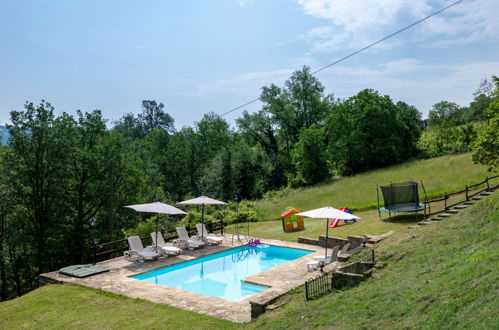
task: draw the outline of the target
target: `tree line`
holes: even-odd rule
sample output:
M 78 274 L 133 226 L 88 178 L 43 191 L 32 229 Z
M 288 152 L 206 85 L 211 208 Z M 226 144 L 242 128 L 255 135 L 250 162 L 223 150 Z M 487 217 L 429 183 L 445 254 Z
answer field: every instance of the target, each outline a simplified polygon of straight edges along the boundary
M 404 102 L 395 102 L 389 97 L 368 88 L 347 99 L 339 99 L 326 94 L 322 83 L 305 67 L 292 74 L 282 88 L 272 84 L 263 88 L 260 97 L 262 108 L 254 113 L 244 112 L 236 121 L 236 127 L 231 127 L 225 119 L 214 113 L 207 113 L 191 127 L 175 128 L 174 119 L 166 112 L 164 104 L 151 100 L 143 100 L 138 116 L 130 113 L 110 124 L 98 110 L 57 115 L 50 103 L 43 101 L 39 104 L 25 103 L 24 110 L 11 112 L 11 123 L 7 126 L 10 136 L 8 145 L 0 148 L 0 192 L 3 201 L 0 205 L 0 298 L 4 300 L 20 295 L 36 287 L 38 274 L 72 264 L 87 262 L 91 252 L 89 218 L 97 218 L 95 234 L 99 242 L 121 239 L 128 231 L 143 225 L 137 215 L 123 208 L 124 205 L 157 201 L 170 203 L 203 194 L 227 201 L 257 199 L 272 191 L 287 187 L 296 187 L 326 182 L 337 176 L 349 175 L 406 161 L 411 159 L 436 155 L 424 149 L 433 142 L 421 142 L 427 132 L 490 120 L 497 125 L 497 112 L 488 111 L 497 101 L 497 78 L 493 78 L 495 87 L 487 80 L 483 82 L 469 107 L 463 108 L 449 102 L 440 102 L 433 107 L 425 121 L 418 109 Z M 492 137 L 483 138 L 482 154 L 495 154 Z M 466 142 L 470 145 L 481 135 L 474 133 Z M 476 161 L 485 162 L 491 157 L 483 159 L 477 156 Z M 498 134 L 492 129 L 490 134 Z

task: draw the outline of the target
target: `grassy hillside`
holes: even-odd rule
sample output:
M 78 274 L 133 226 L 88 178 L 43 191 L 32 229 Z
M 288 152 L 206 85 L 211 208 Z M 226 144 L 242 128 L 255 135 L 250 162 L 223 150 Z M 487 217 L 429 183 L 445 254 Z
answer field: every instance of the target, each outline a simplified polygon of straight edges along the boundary
M 465 211 L 440 223 L 415 229 L 399 231 L 393 236 L 376 246 L 376 254 L 386 265 L 383 269 L 376 271 L 371 279 L 354 288 L 346 290 L 342 293 L 335 293 L 311 302 L 304 303 L 304 294 L 302 288 L 282 298 L 287 304 L 274 312 L 265 314 L 251 326 L 255 328 L 290 329 L 315 328 L 336 328 L 341 329 L 364 328 L 390 328 L 403 329 L 414 328 L 437 329 L 494 329 L 498 329 L 499 291 L 499 192 L 495 195 Z
M 278 219 L 281 212 L 290 206 L 303 210 L 309 210 L 327 205 L 339 208 L 345 206 L 358 210 L 374 209 L 376 205 L 376 185 L 412 180 L 423 181 L 429 197 L 442 195 L 444 193 L 464 189 L 465 184 L 472 184 L 484 180 L 485 176 L 490 175 L 484 167 L 473 164 L 471 155 L 467 153 L 458 155 L 446 156 L 424 160 L 419 160 L 340 179 L 330 184 L 301 189 L 293 189 L 280 196 L 276 196 L 270 199 L 257 201 L 255 205 L 259 219 L 272 220 Z
M 0 329 L 37 328 L 190 328 L 194 329 L 221 328 L 295 329 L 326 328 L 350 329 L 355 328 L 413 328 L 442 329 L 469 328 L 491 329 L 497 328 L 498 322 L 499 299 L 497 295 L 499 283 L 499 192 L 455 216 L 436 224 L 415 229 L 401 229 L 388 239 L 376 246 L 376 256 L 385 263 L 385 267 L 376 271 L 372 278 L 356 287 L 332 294 L 311 302 L 305 302 L 303 288 L 299 288 L 280 299 L 285 305 L 274 311 L 265 314 L 252 323 L 240 325 L 193 313 L 136 299 L 132 299 L 72 285 L 53 285 L 44 287 L 14 300 L 0 303 Z

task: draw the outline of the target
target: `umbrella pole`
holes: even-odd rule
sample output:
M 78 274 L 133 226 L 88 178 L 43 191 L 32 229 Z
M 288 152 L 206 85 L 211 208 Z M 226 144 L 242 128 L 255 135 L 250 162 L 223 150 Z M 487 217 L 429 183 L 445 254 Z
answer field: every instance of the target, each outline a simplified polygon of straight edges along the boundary
M 155 236 L 156 237 L 155 242 L 155 252 L 158 253 L 158 229 L 159 217 L 159 213 L 157 213 L 156 225 L 156 229 Z
M 325 264 L 327 256 L 328 242 L 328 233 L 329 223 L 329 219 L 326 219 L 326 235 L 325 250 L 325 254 L 324 261 L 325 262 L 321 263 L 320 271 L 323 272 L 323 268 Z
M 327 258 L 328 241 L 328 233 L 329 223 L 329 219 L 326 219 L 326 237 L 325 252 L 325 258 Z
M 203 203 L 202 205 L 202 226 L 201 237 L 201 241 L 204 241 L 204 209 L 205 205 Z

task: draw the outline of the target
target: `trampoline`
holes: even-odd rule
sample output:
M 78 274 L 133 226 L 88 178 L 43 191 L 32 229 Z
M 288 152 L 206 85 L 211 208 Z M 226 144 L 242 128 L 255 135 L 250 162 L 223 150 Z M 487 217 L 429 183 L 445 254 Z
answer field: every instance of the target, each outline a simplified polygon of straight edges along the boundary
M 389 185 L 381 186 L 377 186 L 377 195 L 378 213 L 381 220 L 381 212 L 388 212 L 390 219 L 391 217 L 391 213 L 416 213 L 420 211 L 425 211 L 428 206 L 424 203 L 420 203 L 419 198 L 418 183 L 413 181 L 398 183 L 393 183 Z M 384 204 L 381 208 L 379 197 L 379 189 L 380 187 L 383 196 Z M 427 199 L 424 185 L 422 185 L 423 191 L 425 196 L 425 200 Z

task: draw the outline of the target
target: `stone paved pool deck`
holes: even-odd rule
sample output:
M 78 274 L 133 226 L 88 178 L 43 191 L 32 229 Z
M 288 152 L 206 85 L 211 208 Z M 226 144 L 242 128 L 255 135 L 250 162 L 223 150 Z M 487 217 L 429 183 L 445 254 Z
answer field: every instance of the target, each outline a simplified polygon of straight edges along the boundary
M 154 261 L 147 261 L 143 263 L 128 261 L 121 257 L 100 262 L 96 264 L 111 271 L 82 279 L 61 275 L 56 271 L 40 275 L 40 282 L 45 283 L 73 283 L 130 297 L 145 299 L 157 303 L 163 304 L 236 322 L 247 322 L 251 320 L 251 303 L 263 305 L 299 286 L 304 284 L 306 280 L 319 274 L 319 271 L 308 272 L 306 264 L 317 256 L 324 254 L 324 249 L 318 246 L 276 240 L 262 239 L 262 243 L 279 246 L 308 250 L 314 252 L 306 256 L 294 260 L 257 274 L 247 277 L 245 281 L 270 287 L 263 291 L 239 302 L 236 302 L 170 287 L 154 284 L 129 277 L 141 273 L 220 252 L 240 246 L 232 243 L 232 236 L 225 236 L 223 243 L 217 246 L 209 246 L 196 250 L 184 250 L 183 254 L 178 256 L 171 256 Z M 339 263 L 335 262 L 324 268 L 328 272 L 338 267 Z

